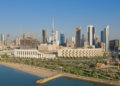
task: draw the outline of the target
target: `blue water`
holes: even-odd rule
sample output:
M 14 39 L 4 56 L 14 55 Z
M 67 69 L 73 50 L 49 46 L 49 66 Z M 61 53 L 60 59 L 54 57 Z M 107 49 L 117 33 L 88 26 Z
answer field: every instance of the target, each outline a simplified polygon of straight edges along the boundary
M 75 80 L 66 78 L 61 78 L 54 80 L 51 81 L 45 84 L 41 85 L 37 85 L 35 84 L 36 80 L 42 79 L 39 77 L 37 77 L 23 72 L 13 69 L 3 66 L 0 65 L 0 86 L 104 86 L 106 85 L 97 84 L 84 81 Z

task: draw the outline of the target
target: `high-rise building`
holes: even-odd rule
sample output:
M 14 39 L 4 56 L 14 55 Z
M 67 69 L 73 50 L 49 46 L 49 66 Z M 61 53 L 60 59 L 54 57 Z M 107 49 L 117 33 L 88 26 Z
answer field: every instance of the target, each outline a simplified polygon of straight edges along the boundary
M 105 47 L 105 51 L 108 51 L 109 49 L 109 26 L 107 26 L 104 30 L 104 39 Z
M 89 46 L 91 46 L 95 45 L 95 27 L 92 26 L 94 25 L 90 25 L 87 27 L 88 35 L 88 42 Z
M 52 38 L 51 36 L 52 40 L 51 38 L 51 44 L 54 44 L 55 40 L 55 32 L 54 23 L 54 19 L 53 17 L 52 24 Z
M 18 46 L 20 45 L 20 40 L 16 35 L 15 41 L 15 45 Z
M 74 48 L 75 46 L 75 37 L 72 37 L 71 42 L 71 47 Z
M 82 34 L 82 47 L 86 46 L 85 45 L 85 42 L 87 42 L 85 34 Z
M 51 40 L 52 44 L 54 44 L 55 36 L 55 32 L 53 28 L 52 31 L 52 42 Z
M 65 46 L 65 37 L 64 33 L 61 33 L 60 36 L 60 45 Z
M 6 46 L 10 46 L 10 35 L 8 34 L 6 38 Z
M 47 30 L 45 28 L 42 32 L 42 38 L 43 36 L 42 40 L 43 38 L 43 43 L 46 44 L 47 42 Z
M 59 34 L 58 31 L 56 31 L 55 36 L 55 42 L 57 46 L 59 46 L 59 42 L 58 35 Z
M 120 53 L 120 39 L 119 42 L 119 46 L 118 50 Z
M 51 44 L 52 39 L 51 35 L 48 40 L 48 43 Z
M 110 40 L 109 45 L 110 50 L 113 51 L 118 51 L 119 47 L 119 40 Z
M 0 34 L 0 40 L 2 43 L 2 34 Z
M 95 47 L 98 48 L 102 47 L 101 46 L 100 37 L 96 37 L 95 43 Z
M 72 38 L 71 42 L 75 44 L 75 37 L 72 37 Z
M 68 47 L 69 47 L 69 42 L 67 38 L 66 41 L 65 46 Z
M 0 40 L 3 46 L 5 43 L 5 41 L 4 34 L 0 34 Z
M 101 31 L 101 42 L 104 42 L 104 31 Z
M 81 46 L 81 27 L 77 27 L 79 28 L 76 28 L 76 48 L 80 48 Z
M 119 49 L 120 47 L 120 39 L 119 41 Z

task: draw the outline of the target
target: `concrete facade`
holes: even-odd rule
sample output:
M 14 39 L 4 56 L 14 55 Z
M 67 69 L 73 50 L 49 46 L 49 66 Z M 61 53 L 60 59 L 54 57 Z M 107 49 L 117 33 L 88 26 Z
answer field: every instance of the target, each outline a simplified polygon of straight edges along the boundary
M 35 58 L 48 59 L 54 59 L 55 57 L 55 55 L 51 54 L 47 54 L 41 53 L 37 50 L 31 50 L 25 49 L 27 50 L 23 49 L 15 49 L 14 51 L 14 55 L 15 57 L 26 58 Z
M 104 52 L 105 51 L 101 48 L 89 49 L 85 48 L 87 49 L 84 49 L 80 48 L 82 49 L 74 49 L 64 48 L 66 49 L 62 49 L 58 50 L 58 57 L 92 57 L 99 56 L 103 56 Z

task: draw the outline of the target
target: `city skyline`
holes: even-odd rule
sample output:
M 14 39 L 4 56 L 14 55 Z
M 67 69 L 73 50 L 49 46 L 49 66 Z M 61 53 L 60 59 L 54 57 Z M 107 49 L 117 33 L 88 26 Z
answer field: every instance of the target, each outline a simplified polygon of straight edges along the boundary
M 17 85 L 26 86 L 34 86 L 38 85 L 40 86 L 44 85 L 45 86 L 78 86 L 110 86 L 120 86 L 120 26 L 119 22 L 120 18 L 120 0 L 0 0 L 0 77 L 0 86 L 19 86 Z
M 119 33 L 120 32 L 119 27 L 119 18 L 120 20 L 119 14 L 120 14 L 119 10 L 119 5 L 120 1 L 116 0 L 117 1 L 109 0 L 109 3 L 107 0 L 101 1 L 100 0 L 98 1 L 93 0 L 91 1 L 87 0 L 83 1 L 56 1 L 54 0 L 48 1 L 39 0 L 41 1 L 36 0 L 35 3 L 33 0 L 27 1 L 20 0 L 16 2 L 15 0 L 9 1 L 5 0 L 7 1 L 0 1 L 0 9 L 1 13 L 0 16 L 1 20 L 0 23 L 1 33 L 13 35 L 11 36 L 14 37 L 19 34 L 19 35 L 25 31 L 28 33 L 33 32 L 39 32 L 39 36 L 41 40 L 42 36 L 42 31 L 43 29 L 47 29 L 49 37 L 51 32 L 52 26 L 52 19 L 54 15 L 55 30 L 60 31 L 58 32 L 63 32 L 66 34 L 66 38 L 70 38 L 69 39 L 73 36 L 75 36 L 75 28 L 81 26 L 82 30 L 81 29 L 82 33 L 88 34 L 87 33 L 87 25 L 93 25 L 96 29 L 96 33 L 97 37 L 99 35 L 100 37 L 100 31 L 105 28 L 107 24 L 108 25 L 110 26 L 110 39 L 118 39 L 120 38 Z M 66 32 L 70 31 L 69 32 L 69 33 Z

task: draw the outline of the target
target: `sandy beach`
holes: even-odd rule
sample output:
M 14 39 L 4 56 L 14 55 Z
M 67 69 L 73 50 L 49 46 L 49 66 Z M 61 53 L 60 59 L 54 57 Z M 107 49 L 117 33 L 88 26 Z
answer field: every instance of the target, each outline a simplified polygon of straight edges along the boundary
M 15 63 L 12 63 L 0 62 L 0 65 L 6 66 L 11 68 L 16 69 L 20 71 L 28 73 L 39 77 L 44 78 L 52 76 L 58 74 L 59 72 L 48 69 L 36 67 L 28 65 Z
M 50 82 L 50 79 L 48 78 L 54 77 L 56 76 L 58 79 L 59 77 L 57 77 L 59 75 L 57 74 L 63 74 L 59 76 L 62 77 L 66 77 L 75 79 L 80 80 L 91 82 L 99 83 L 108 85 L 109 86 L 120 86 L 120 79 L 119 81 L 105 80 L 94 78 L 90 77 L 80 76 L 75 75 L 66 73 L 61 73 L 57 71 L 43 68 L 36 67 L 28 65 L 23 64 L 13 63 L 0 62 L 0 65 L 6 66 L 11 68 L 15 69 L 28 73 L 39 77 L 44 78 L 44 79 L 47 83 L 49 81 L 45 80 L 45 78 L 49 80 Z M 38 84 L 39 82 L 40 81 L 41 83 L 41 80 L 39 80 L 38 79 Z M 51 79 L 52 80 L 54 78 Z

